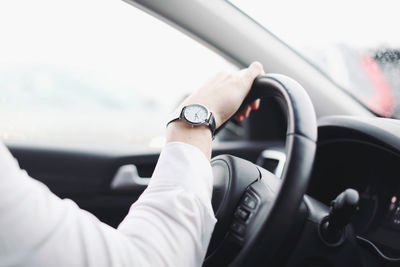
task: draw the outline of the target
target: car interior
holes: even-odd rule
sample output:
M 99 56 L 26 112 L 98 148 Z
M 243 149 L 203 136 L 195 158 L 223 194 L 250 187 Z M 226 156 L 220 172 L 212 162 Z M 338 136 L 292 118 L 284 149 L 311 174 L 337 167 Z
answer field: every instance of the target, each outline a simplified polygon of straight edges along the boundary
M 233 120 L 220 129 L 213 146 L 213 158 L 211 162 L 215 179 L 212 203 L 218 220 L 203 266 L 399 266 L 400 260 L 400 127 L 399 120 L 381 117 L 372 112 L 296 51 L 228 1 L 138 0 L 125 0 L 133 9 L 137 8 L 181 31 L 241 68 L 256 60 L 263 64 L 266 74 L 255 81 L 245 103 L 258 98 L 262 98 L 260 109 L 242 123 Z M 58 197 L 71 199 L 105 223 L 116 228 L 147 185 L 154 169 L 161 149 L 157 148 L 137 151 L 118 150 L 65 149 L 5 142 L 23 170 L 49 187 Z M 266 16 L 274 10 L 266 10 Z

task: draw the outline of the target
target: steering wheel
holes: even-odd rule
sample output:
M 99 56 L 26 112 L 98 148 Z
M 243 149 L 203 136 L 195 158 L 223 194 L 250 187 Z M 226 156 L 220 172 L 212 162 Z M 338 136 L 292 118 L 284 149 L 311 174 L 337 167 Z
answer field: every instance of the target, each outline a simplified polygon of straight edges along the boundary
M 229 155 L 223 155 L 213 158 L 211 162 L 214 176 L 214 186 L 212 202 L 214 211 L 218 220 L 210 244 L 204 266 L 256 266 L 277 263 L 282 253 L 282 247 L 287 245 L 287 241 L 294 235 L 294 228 L 295 221 L 305 220 L 305 212 L 301 212 L 300 204 L 306 191 L 312 169 L 316 147 L 317 135 L 317 125 L 315 113 L 311 100 L 302 86 L 292 79 L 286 76 L 277 74 L 267 74 L 256 79 L 242 106 L 246 105 L 259 98 L 274 97 L 280 105 L 287 118 L 286 149 L 286 155 L 287 159 L 281 179 L 264 169 L 248 161 Z

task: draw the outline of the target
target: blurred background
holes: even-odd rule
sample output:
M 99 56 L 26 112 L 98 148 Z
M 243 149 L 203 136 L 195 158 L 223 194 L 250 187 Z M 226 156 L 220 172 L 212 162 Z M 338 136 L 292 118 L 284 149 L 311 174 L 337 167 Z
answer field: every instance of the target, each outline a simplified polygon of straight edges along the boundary
M 189 37 L 122 1 L 111 0 L 59 1 L 50 0 L 23 1 L 0 1 L 0 138 L 7 142 L 61 146 L 62 147 L 87 146 L 162 147 L 165 124 L 171 112 L 183 97 L 198 87 L 209 77 L 221 70 L 230 71 L 237 67 Z M 400 118 L 400 37 L 396 32 L 399 18 L 397 14 L 397 1 L 320 1 L 314 0 L 294 1 L 282 0 L 278 1 L 232 0 L 232 3 L 294 49 L 333 81 L 375 113 L 384 117 Z
M 399 2 L 394 0 L 364 0 L 341 0 L 329 1 L 307 0 L 298 1 L 292 0 L 268 1 L 246 0 L 230 0 L 234 4 L 272 33 L 295 50 L 338 85 L 365 105 L 376 114 L 385 117 L 394 117 L 399 118 L 400 114 L 400 56 L 400 36 L 397 32 L 397 26 L 400 22 L 398 14 Z

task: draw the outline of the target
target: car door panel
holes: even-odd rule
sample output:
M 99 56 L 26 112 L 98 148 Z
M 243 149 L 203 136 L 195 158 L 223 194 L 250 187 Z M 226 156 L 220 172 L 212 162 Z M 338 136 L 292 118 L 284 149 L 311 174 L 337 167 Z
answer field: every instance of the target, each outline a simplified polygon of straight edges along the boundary
M 118 225 L 127 213 L 131 205 L 140 195 L 146 186 L 140 185 L 132 186 L 126 190 L 117 190 L 112 188 L 111 184 L 119 168 L 128 164 L 135 164 L 140 177 L 150 177 L 155 167 L 159 155 L 159 151 L 126 155 L 126 153 L 110 153 L 49 149 L 8 145 L 10 151 L 18 161 L 21 168 L 26 170 L 30 176 L 46 184 L 52 192 L 62 198 L 68 198 L 73 200 L 82 208 L 92 213 L 102 221 L 114 227 Z M 248 159 L 255 162 L 263 149 L 278 145 L 273 142 L 266 143 L 254 142 L 228 142 L 219 144 L 214 147 L 214 156 L 227 153 Z

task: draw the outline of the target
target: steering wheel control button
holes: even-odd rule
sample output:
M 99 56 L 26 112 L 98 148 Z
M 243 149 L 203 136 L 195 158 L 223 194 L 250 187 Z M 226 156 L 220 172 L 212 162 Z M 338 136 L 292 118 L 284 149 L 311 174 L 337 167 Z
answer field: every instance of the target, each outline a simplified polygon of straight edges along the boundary
M 231 226 L 231 230 L 235 233 L 241 236 L 244 236 L 245 232 L 245 228 L 246 229 L 244 225 L 240 223 L 236 222 L 233 222 Z
M 242 201 L 243 204 L 247 207 L 251 209 L 255 209 L 257 205 L 257 200 L 249 194 L 247 193 L 244 197 Z
M 245 222 L 249 217 L 250 213 L 247 211 L 239 207 L 236 211 L 235 214 L 236 217 L 244 221 Z

